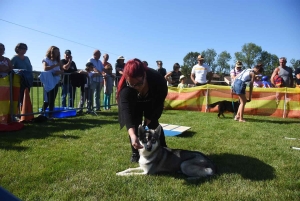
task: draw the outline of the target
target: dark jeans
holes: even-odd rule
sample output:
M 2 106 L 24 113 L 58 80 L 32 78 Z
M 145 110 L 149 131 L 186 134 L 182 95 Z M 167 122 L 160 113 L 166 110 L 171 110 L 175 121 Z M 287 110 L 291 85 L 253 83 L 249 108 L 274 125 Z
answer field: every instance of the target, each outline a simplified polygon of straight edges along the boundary
M 54 111 L 55 100 L 58 92 L 59 85 L 57 84 L 53 89 L 46 93 L 47 97 L 47 102 L 44 102 L 43 106 L 42 111 L 46 111 L 47 107 L 49 106 L 49 117 L 51 118 L 53 115 L 52 111 Z
M 67 107 L 66 102 L 67 96 L 69 97 L 69 101 L 67 102 L 69 102 L 68 107 L 74 107 L 74 103 L 76 90 L 76 87 L 72 87 L 72 85 L 70 84 L 63 84 L 62 87 L 62 91 L 61 95 L 62 101 L 62 107 Z

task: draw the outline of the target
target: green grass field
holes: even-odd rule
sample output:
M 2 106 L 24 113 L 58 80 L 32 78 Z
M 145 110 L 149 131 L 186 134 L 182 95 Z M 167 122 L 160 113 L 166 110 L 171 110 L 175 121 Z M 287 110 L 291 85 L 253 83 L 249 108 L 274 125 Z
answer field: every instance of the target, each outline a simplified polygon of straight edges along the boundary
M 120 130 L 117 120 L 117 108 L 113 107 L 113 111 L 97 112 L 98 116 L 88 115 L 65 119 L 57 119 L 53 122 L 25 124 L 24 129 L 16 132 L 0 133 L 0 185 L 18 197 L 23 200 L 137 200 L 231 200 L 300 200 L 300 151 L 291 149 L 290 146 L 300 147 L 300 140 L 288 140 L 283 137 L 299 138 L 299 119 L 285 119 L 257 116 L 245 116 L 247 123 L 234 122 L 230 113 L 225 114 L 226 118 L 218 119 L 216 113 L 202 113 L 194 111 L 182 111 L 168 110 L 164 112 L 160 120 L 161 123 L 175 124 L 192 127 L 188 131 L 176 137 L 165 137 L 169 147 L 200 151 L 208 155 L 215 163 L 218 168 L 218 175 L 212 178 L 193 181 L 187 180 L 185 176 L 178 174 L 166 174 L 151 176 L 134 176 L 124 177 L 116 176 L 115 173 L 131 167 L 138 166 L 129 162 L 131 153 L 127 133 L 125 129 Z

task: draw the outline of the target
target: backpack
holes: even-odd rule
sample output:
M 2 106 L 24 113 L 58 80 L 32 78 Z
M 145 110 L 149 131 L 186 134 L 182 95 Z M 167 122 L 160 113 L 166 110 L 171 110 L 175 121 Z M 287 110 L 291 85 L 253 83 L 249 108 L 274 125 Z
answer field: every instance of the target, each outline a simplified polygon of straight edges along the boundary
M 283 78 L 278 75 L 275 75 L 274 78 L 275 87 L 279 87 L 278 88 L 283 86 L 284 83 Z

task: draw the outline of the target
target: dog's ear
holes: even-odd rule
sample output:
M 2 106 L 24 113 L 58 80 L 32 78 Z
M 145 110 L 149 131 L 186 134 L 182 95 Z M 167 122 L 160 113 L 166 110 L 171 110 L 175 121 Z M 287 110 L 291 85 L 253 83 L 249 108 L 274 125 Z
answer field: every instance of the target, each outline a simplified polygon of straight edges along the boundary
M 139 125 L 138 130 L 138 137 L 142 137 L 143 133 L 144 135 L 145 130 L 143 126 L 141 125 Z
M 161 132 L 162 128 L 160 124 L 159 124 L 157 128 L 155 130 L 155 135 L 156 133 L 159 137 L 161 134 Z

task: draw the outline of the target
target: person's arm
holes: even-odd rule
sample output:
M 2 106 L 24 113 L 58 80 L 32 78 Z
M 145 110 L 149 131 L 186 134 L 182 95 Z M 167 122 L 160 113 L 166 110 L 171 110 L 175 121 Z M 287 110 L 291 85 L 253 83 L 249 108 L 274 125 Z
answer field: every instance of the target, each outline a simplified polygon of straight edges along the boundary
M 296 71 L 295 75 L 297 79 L 300 79 L 300 70 L 298 71 Z M 297 74 L 296 75 L 296 73 L 297 73 Z
M 196 84 L 197 82 L 195 80 L 195 74 L 193 73 L 192 72 L 190 77 L 193 83 Z
M 68 70 L 70 67 L 72 63 L 72 56 L 70 56 L 70 58 L 65 65 L 64 63 L 62 67 L 63 69 L 64 70 Z
M 28 61 L 29 65 L 29 71 L 33 71 L 33 69 L 30 61 L 28 57 L 26 57 Z
M 5 58 L 7 60 L 8 66 L 1 64 L 0 65 L 0 72 L 5 72 L 6 73 L 10 72 L 13 68 L 12 64 L 10 60 L 11 59 Z
M 279 69 L 277 68 L 275 68 L 271 76 L 270 80 L 273 86 L 275 86 L 274 79 L 274 78 L 278 73 Z
M 211 82 L 213 73 L 210 71 L 210 73 L 209 71 L 207 75 L 208 77 L 208 82 L 207 83 L 209 84 Z
M 170 80 L 169 76 L 170 77 L 172 73 L 173 72 L 170 72 L 168 73 L 164 76 L 166 80 L 170 83 L 173 83 L 173 80 Z
M 249 84 L 249 96 L 248 101 L 250 102 L 252 98 L 253 84 L 255 77 L 254 73 L 252 72 L 250 73 L 251 79 L 251 80 Z
M 60 70 L 54 72 L 55 75 L 59 75 L 64 73 L 63 66 L 61 62 L 58 63 L 60 64 L 58 64 L 60 68 Z
M 292 69 L 289 75 L 290 77 L 290 87 L 293 88 L 294 86 L 294 80 L 292 72 Z
M 54 68 L 58 66 L 60 66 L 60 64 L 59 63 L 51 65 L 49 65 L 45 62 L 47 61 L 43 61 L 43 63 L 44 71 L 48 71 L 53 69 Z

